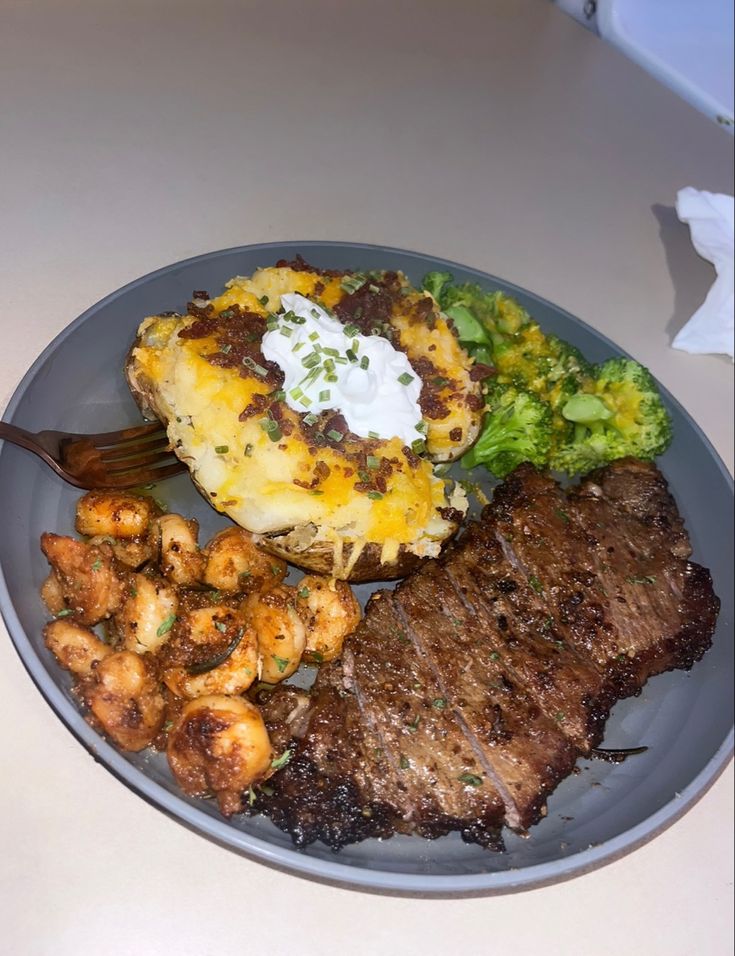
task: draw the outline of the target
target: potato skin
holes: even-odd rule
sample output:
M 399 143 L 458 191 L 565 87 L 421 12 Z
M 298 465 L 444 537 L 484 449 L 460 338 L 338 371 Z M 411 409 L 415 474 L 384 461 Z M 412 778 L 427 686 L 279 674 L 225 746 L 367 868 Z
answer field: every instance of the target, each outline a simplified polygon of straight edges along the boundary
M 352 583 L 362 583 L 402 579 L 419 567 L 426 559 L 409 551 L 402 546 L 395 562 L 389 563 L 381 563 L 381 548 L 379 544 L 367 543 L 355 564 L 344 579 Z M 340 573 L 335 574 L 335 558 L 333 545 L 325 541 L 316 541 L 304 551 L 291 548 L 286 540 L 291 530 L 287 530 L 276 536 L 258 536 L 258 542 L 260 547 L 298 567 L 327 576 L 343 577 Z
M 363 583 L 402 579 L 422 565 L 427 558 L 416 554 L 401 544 L 396 560 L 390 563 L 382 563 L 381 558 L 381 545 L 374 543 L 367 544 L 348 574 L 341 573 L 335 562 L 334 546 L 328 541 L 315 541 L 305 549 L 297 549 L 287 540 L 294 528 L 286 528 L 276 533 L 255 536 L 259 547 L 299 568 L 324 575 L 337 577 L 353 583 Z M 125 375 L 132 395 L 145 418 L 158 418 L 166 428 L 168 424 L 167 417 L 157 403 L 155 387 L 148 376 L 140 369 L 135 360 L 135 349 L 143 344 L 142 337 L 138 334 L 128 353 L 125 366 Z M 452 523 L 452 529 L 441 543 L 442 550 L 455 536 L 462 524 L 460 520 Z M 211 500 L 207 492 L 191 475 L 194 485 L 210 506 Z

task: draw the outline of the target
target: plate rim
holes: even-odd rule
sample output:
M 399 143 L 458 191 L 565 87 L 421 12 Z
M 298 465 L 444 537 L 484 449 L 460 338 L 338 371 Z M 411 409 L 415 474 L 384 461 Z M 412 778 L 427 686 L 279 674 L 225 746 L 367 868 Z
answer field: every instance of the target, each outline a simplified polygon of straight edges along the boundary
M 568 880 L 615 861 L 639 848 L 680 819 L 714 784 L 730 762 L 735 748 L 735 730 L 732 726 L 717 750 L 685 788 L 642 821 L 610 839 L 573 854 L 515 870 L 449 875 L 404 873 L 352 865 L 307 856 L 294 847 L 281 847 L 233 827 L 224 819 L 215 818 L 171 792 L 129 762 L 108 741 L 91 728 L 82 715 L 51 680 L 15 612 L 3 569 L 0 565 L 0 608 L 14 647 L 27 673 L 52 711 L 95 760 L 134 793 L 177 822 L 228 849 L 290 874 L 347 888 L 382 893 L 436 897 L 479 896 L 528 890 Z M 233 255 L 288 248 L 295 252 L 314 247 L 370 251 L 458 269 L 486 282 L 497 282 L 516 293 L 532 298 L 576 323 L 616 353 L 631 357 L 605 334 L 540 295 L 483 270 L 430 254 L 372 243 L 314 239 L 273 241 L 235 246 L 191 256 L 156 269 L 129 282 L 94 303 L 57 333 L 27 370 L 12 393 L 2 417 L 11 423 L 40 368 L 69 335 L 110 302 L 162 275 L 206 261 Z M 661 393 L 689 423 L 733 493 L 733 478 L 714 446 L 690 413 L 660 382 Z

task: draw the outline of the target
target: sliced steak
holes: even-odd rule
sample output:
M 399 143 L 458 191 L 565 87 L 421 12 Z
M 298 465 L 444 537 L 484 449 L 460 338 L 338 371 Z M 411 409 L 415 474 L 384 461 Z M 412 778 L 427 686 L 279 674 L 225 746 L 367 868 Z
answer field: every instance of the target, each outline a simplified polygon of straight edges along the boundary
M 369 837 L 401 832 L 433 837 L 458 829 L 466 840 L 497 848 L 503 824 L 522 831 L 543 816 L 547 797 L 572 768 L 577 757 L 599 744 L 610 707 L 621 697 L 638 692 L 648 676 L 676 667 L 689 668 L 709 648 L 719 606 L 706 570 L 690 562 L 688 538 L 664 480 L 654 465 L 624 460 L 594 474 L 569 493 L 529 466 L 522 466 L 496 491 L 492 502 L 444 557 L 427 563 L 394 590 L 375 593 L 358 628 L 346 642 L 342 660 L 323 665 L 310 695 L 279 687 L 264 709 L 273 739 L 292 753 L 289 761 L 259 794 L 252 809 L 265 812 L 301 846 L 317 838 L 335 847 Z

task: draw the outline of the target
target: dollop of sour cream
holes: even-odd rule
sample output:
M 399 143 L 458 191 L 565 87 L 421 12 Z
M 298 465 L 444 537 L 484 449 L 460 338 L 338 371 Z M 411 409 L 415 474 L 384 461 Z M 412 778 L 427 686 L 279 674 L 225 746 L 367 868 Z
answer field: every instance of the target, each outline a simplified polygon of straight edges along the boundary
M 418 402 L 422 383 L 405 354 L 395 349 L 387 339 L 376 335 L 364 336 L 348 324 L 344 325 L 316 303 L 296 292 L 281 296 L 281 312 L 272 319 L 262 341 L 262 352 L 265 358 L 278 364 L 284 374 L 285 401 L 294 410 L 307 415 L 330 409 L 338 410 L 344 417 L 351 432 L 361 437 L 388 439 L 398 436 L 408 447 L 424 439 L 421 411 Z

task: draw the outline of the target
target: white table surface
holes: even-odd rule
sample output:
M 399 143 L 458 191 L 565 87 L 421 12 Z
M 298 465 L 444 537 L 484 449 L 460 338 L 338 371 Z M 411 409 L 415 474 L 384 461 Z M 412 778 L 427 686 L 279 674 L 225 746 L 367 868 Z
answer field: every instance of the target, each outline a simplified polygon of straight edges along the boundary
M 732 138 L 544 0 L 376 0 L 372 2 L 217 0 L 5 0 L 0 6 L 0 322 L 0 402 L 3 406 L 36 354 L 72 319 L 108 292 L 160 266 L 198 253 L 252 242 L 314 238 L 374 242 L 444 256 L 494 273 L 545 296 L 606 333 L 650 367 L 700 423 L 731 471 L 733 459 L 733 369 L 728 359 L 674 352 L 669 340 L 706 295 L 714 270 L 696 256 L 672 209 L 677 189 L 686 185 L 732 193 Z M 603 868 L 554 887 L 483 899 L 431 900 L 379 897 L 305 881 L 240 857 L 179 826 L 126 789 L 78 745 L 35 690 L 0 625 L 0 918 L 0 954 L 236 954 L 267 949 L 272 953 L 568 953 L 727 954 L 732 952 L 732 765 L 688 814 L 649 844 Z

